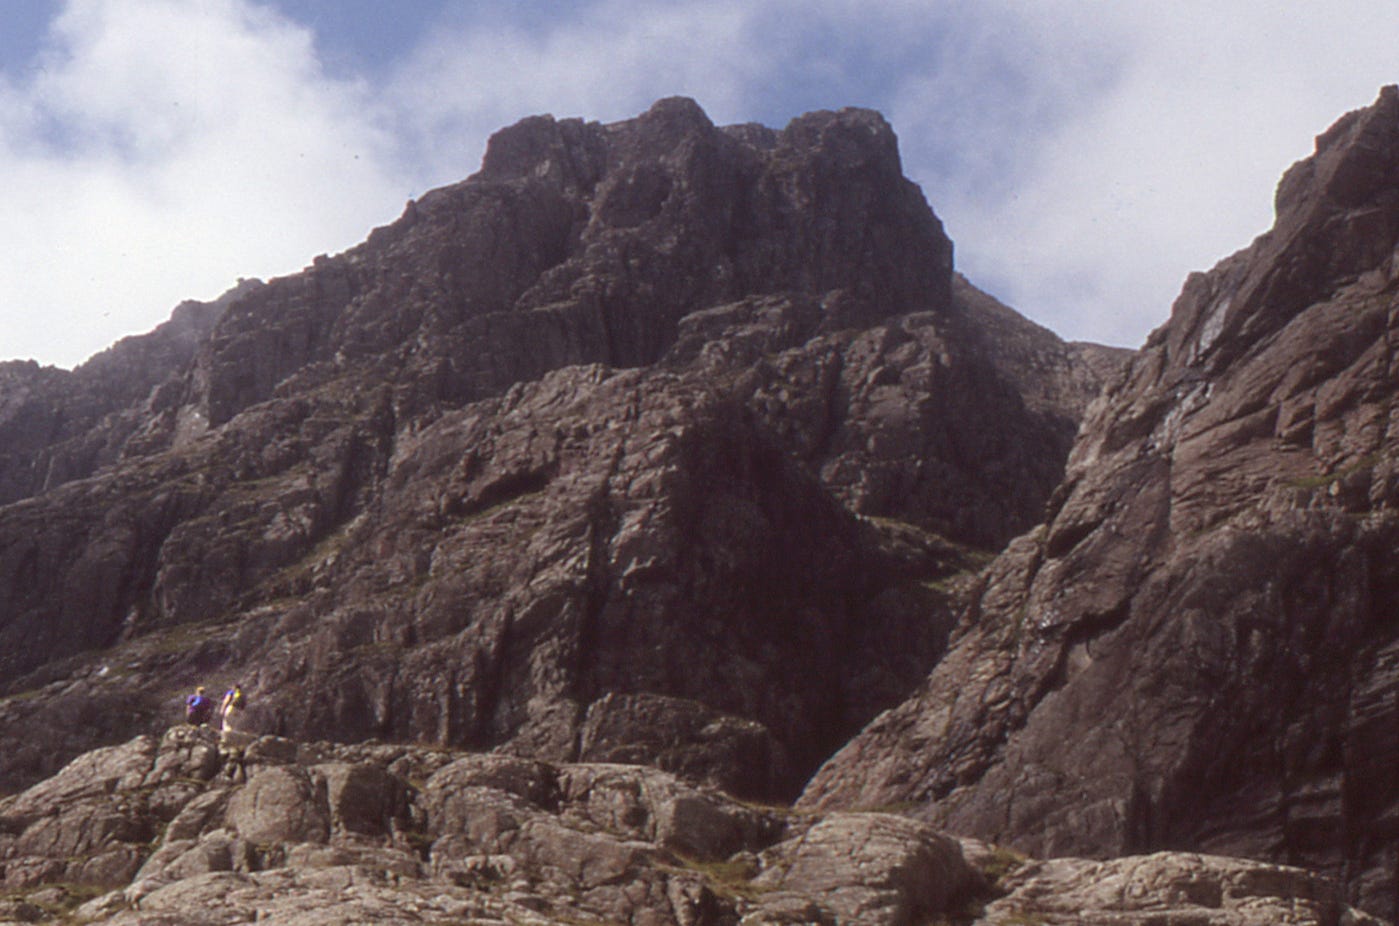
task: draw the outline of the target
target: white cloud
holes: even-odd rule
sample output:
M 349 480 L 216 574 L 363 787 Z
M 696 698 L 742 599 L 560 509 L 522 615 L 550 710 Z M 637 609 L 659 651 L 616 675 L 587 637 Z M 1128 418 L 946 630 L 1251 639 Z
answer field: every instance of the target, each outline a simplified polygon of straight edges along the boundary
M 604 0 L 549 19 L 531 32 L 501 17 L 475 19 L 440 28 L 400 70 L 388 95 L 429 162 L 422 169 L 438 183 L 456 180 L 477 166 L 483 141 L 493 131 L 529 115 L 548 112 L 561 118 L 575 116 L 609 121 L 633 116 L 663 96 L 688 95 L 699 99 L 715 121 L 731 121 L 748 108 L 772 65 L 762 36 L 753 29 L 755 5 L 737 0 L 687 4 L 661 4 L 630 0 Z
M 1137 346 L 1151 328 L 1163 322 L 1187 272 L 1208 268 L 1271 226 L 1273 188 L 1288 164 L 1310 153 L 1311 139 L 1345 111 L 1370 103 L 1382 83 L 1394 81 L 1392 36 L 1399 33 L 1399 7 L 1359 2 L 1303 7 L 1254 0 L 1225 4 L 1192 2 L 1158 5 L 1094 5 L 1095 18 L 1064 25 L 1048 7 L 1036 6 L 1026 22 L 1061 56 L 1105 53 L 1119 64 L 1112 81 L 1080 100 L 1066 119 L 1024 139 L 1007 132 L 999 143 L 1020 147 L 1014 181 L 999 198 L 973 186 L 951 187 L 940 209 L 958 246 L 959 262 L 975 280 L 1062 335 Z M 1037 65 L 1045 80 L 1063 71 L 1053 58 Z
M 74 0 L 56 21 L 39 69 L 25 82 L 0 88 L 4 141 L 0 146 L 0 192 L 7 205 L 7 220 L 0 228 L 0 357 L 34 357 L 70 366 L 125 335 L 151 329 L 183 298 L 212 298 L 241 276 L 268 276 L 297 270 L 316 253 L 349 246 L 400 208 L 408 182 L 394 172 L 389 139 L 378 129 L 366 88 L 327 79 L 317 67 L 309 35 L 289 22 L 236 0 Z
M 959 265 L 975 280 L 1064 336 L 1135 346 L 1163 320 L 1185 276 L 1243 246 L 1271 223 L 1271 189 L 1288 163 L 1308 153 L 1310 138 L 1347 109 L 1366 104 L 1386 79 L 1399 14 L 1359 0 L 1302 12 L 1270 0 L 1243 0 L 1223 6 L 1194 0 L 1151 6 L 1079 0 L 989 0 L 971 7 L 927 0 L 892 0 L 879 4 L 834 0 L 693 4 L 603 0 L 531 32 L 478 20 L 440 34 L 402 74 L 396 108 L 412 116 L 452 159 L 432 166 L 435 183 L 454 179 L 473 166 L 486 133 L 531 112 L 621 119 L 674 92 L 696 96 L 718 122 L 754 119 L 775 98 L 798 100 L 801 109 L 857 103 L 884 109 L 900 136 L 907 171 L 920 183 L 957 244 Z M 836 90 L 854 98 L 822 98 Z
M 317 253 L 342 250 L 397 214 L 405 198 L 475 171 L 488 133 L 536 112 L 609 121 L 635 115 L 663 95 L 693 95 L 717 122 L 784 120 L 810 109 L 865 104 L 885 111 L 899 134 L 907 172 L 920 183 L 957 244 L 958 263 L 972 279 L 1064 336 L 1135 345 L 1162 320 L 1187 271 L 1206 268 L 1266 228 L 1277 176 L 1343 111 L 1367 104 L 1392 74 L 1392 36 L 1399 33 L 1399 9 L 1371 0 L 1341 0 L 1311 9 L 1267 0 L 1149 5 L 1084 0 L 986 0 L 973 6 L 935 0 L 714 0 L 592 0 L 534 16 L 506 6 L 460 4 L 465 18 L 443 18 L 380 87 L 332 77 L 320 67 L 313 35 L 258 0 L 68 0 L 43 56 L 20 78 L 0 79 L 0 188 L 8 219 L 0 229 L 0 354 L 72 364 L 126 334 L 149 330 L 182 298 L 211 298 L 239 277 L 293 272 Z

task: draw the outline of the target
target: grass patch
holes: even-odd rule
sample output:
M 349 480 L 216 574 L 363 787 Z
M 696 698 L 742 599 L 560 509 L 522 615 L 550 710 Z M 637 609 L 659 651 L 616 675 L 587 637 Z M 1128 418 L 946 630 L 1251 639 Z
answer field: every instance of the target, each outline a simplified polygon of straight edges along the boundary
M 1 697 L 0 698 L 0 705 L 17 704 L 25 703 L 41 697 L 44 693 L 46 686 L 40 686 Z
M 772 803 L 729 796 L 730 800 L 744 808 L 763 815 L 777 817 L 782 819 L 801 818 L 816 816 L 814 812 L 796 809 L 792 804 L 780 803 Z
M 597 917 L 581 912 L 566 910 L 551 910 L 548 916 L 550 922 L 561 924 L 565 926 L 627 926 L 619 921 Z
M 141 650 L 145 656 L 157 656 L 183 654 L 197 644 L 204 642 L 217 634 L 225 625 L 218 621 L 199 621 L 179 624 L 164 630 L 158 629 L 138 637 L 132 641 L 132 648 Z
M 478 508 L 468 508 L 459 515 L 461 525 L 467 525 L 482 521 L 509 507 L 529 501 L 544 494 L 549 487 L 545 486 L 489 502 Z
M 1382 458 L 1381 454 L 1376 453 L 1365 456 L 1351 465 L 1333 473 L 1291 480 L 1287 483 L 1290 487 L 1300 489 L 1312 489 L 1325 488 L 1363 470 L 1371 469 L 1380 462 Z
M 921 580 L 917 583 L 925 590 L 946 598 L 954 598 L 965 592 L 979 573 L 978 569 L 952 573 L 935 579 Z
M 43 911 L 46 920 L 56 920 L 63 923 L 72 922 L 71 915 L 81 905 L 123 886 L 119 885 L 100 885 L 71 882 L 57 882 L 43 885 L 25 894 L 10 894 L 7 899 L 23 901 Z
M 351 648 L 349 652 L 357 656 L 366 657 L 382 656 L 386 657 L 401 655 L 406 649 L 405 645 L 395 640 L 381 640 L 360 644 Z
M 1042 916 L 1025 912 L 1017 911 L 1004 915 L 1000 921 L 1007 926 L 1047 926 L 1049 921 Z
M 282 568 L 262 583 L 263 588 L 292 600 L 298 600 L 315 584 L 317 568 L 331 565 L 336 561 L 349 543 L 353 529 L 359 519 L 354 519 L 323 537 L 296 561 Z
M 431 858 L 431 850 L 436 840 L 426 832 L 415 830 L 401 831 L 400 836 L 408 851 L 412 852 L 421 860 L 425 862 Z
M 1028 860 L 1027 856 L 1008 848 L 996 845 L 988 858 L 981 863 L 980 870 L 993 887 L 997 886 L 1005 877 L 1022 867 Z
M 768 890 L 758 886 L 753 881 L 760 872 L 756 860 L 751 858 L 734 858 L 725 860 L 707 861 L 694 858 L 681 853 L 671 852 L 675 864 L 667 867 L 674 871 L 697 873 L 716 896 L 732 901 L 754 901 Z

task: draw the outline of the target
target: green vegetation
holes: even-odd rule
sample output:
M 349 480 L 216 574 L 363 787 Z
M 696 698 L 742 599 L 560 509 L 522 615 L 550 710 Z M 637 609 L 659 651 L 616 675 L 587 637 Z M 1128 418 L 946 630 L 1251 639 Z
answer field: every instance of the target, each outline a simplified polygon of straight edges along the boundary
M 540 488 L 522 492 L 516 495 L 511 495 L 474 510 L 467 510 L 461 517 L 462 524 L 470 524 L 482 521 L 502 510 L 514 505 L 526 502 L 544 494 L 547 490 L 547 485 Z
M 753 883 L 759 871 L 755 860 L 741 857 L 725 860 L 705 861 L 672 851 L 674 866 L 663 866 L 675 871 L 688 871 L 699 875 L 714 894 L 722 898 L 735 901 L 753 901 L 767 890 Z
M 857 807 L 857 812 L 896 815 L 903 816 L 926 806 L 923 802 L 909 800 Z
M 426 861 L 430 858 L 431 850 L 434 840 L 428 833 L 418 830 L 407 830 L 402 833 L 402 837 L 408 849 L 416 854 L 421 860 Z
M 57 882 L 42 885 L 27 892 L 0 895 L 4 900 L 25 902 L 42 911 L 46 922 L 70 923 L 80 922 L 73 918 L 73 912 L 81 905 L 125 885 L 100 885 L 71 882 Z
M 162 630 L 156 630 L 139 639 L 139 645 L 150 655 L 169 655 L 186 653 L 196 644 L 204 642 L 224 630 L 225 625 L 216 620 L 181 623 Z
M 1382 455 L 1375 453 L 1364 457 L 1349 466 L 1329 474 L 1323 474 L 1289 481 L 1288 485 L 1294 488 L 1303 489 L 1314 489 L 1327 487 L 1361 471 L 1371 469 L 1381 461 Z
M 1003 878 L 1023 866 L 1028 860 L 1027 856 L 1008 848 L 1000 846 L 995 846 L 989 858 L 980 865 L 981 870 L 993 887 L 997 886 Z
M 278 591 L 293 600 L 298 597 L 303 586 L 311 582 L 317 567 L 338 557 L 350 538 L 354 521 L 325 536 L 297 561 L 281 569 L 263 583 L 265 589 Z
M 1048 926 L 1048 921 L 1041 916 L 1029 913 L 1017 911 L 1008 914 L 1000 921 L 1007 926 Z
M 45 686 L 41 686 L 34 688 L 25 690 L 1 697 L 0 698 L 0 705 L 24 703 L 35 699 L 41 696 L 45 690 Z

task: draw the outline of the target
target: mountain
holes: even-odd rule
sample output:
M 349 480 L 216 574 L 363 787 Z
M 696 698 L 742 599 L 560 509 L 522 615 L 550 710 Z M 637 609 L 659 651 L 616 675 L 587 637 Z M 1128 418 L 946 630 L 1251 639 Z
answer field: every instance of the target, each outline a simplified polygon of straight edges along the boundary
M 981 577 L 950 650 L 913 698 L 876 719 L 815 776 L 801 802 L 811 808 L 912 802 L 917 816 L 961 834 L 1004 842 L 1031 853 L 1109 856 L 1171 848 L 1269 859 L 1324 871 L 1345 885 L 1351 902 L 1384 917 L 1399 914 L 1399 597 L 1399 467 L 1394 440 L 1396 310 L 1399 296 L 1399 88 L 1387 87 L 1371 107 L 1346 115 L 1317 139 L 1314 155 L 1290 168 L 1277 187 L 1275 226 L 1246 249 L 1187 281 L 1171 315 L 1087 415 L 1045 523 L 1014 540 Z
M 0 774 L 0 919 L 127 923 L 344 922 L 888 923 L 1369 924 L 1398 913 L 1399 591 L 1391 359 L 1399 263 L 1399 88 L 1386 88 L 1372 107 L 1344 116 L 1279 183 L 1274 229 L 1185 285 L 1169 319 L 1137 353 L 1062 342 L 958 276 L 941 223 L 902 172 L 893 130 L 868 110 L 810 113 L 778 129 L 714 125 L 691 100 L 664 100 L 637 118 L 607 125 L 534 116 L 493 136 L 477 175 L 425 196 L 359 246 L 283 279 L 249 282 L 67 372 L 17 362 L 0 366 Z M 251 693 L 250 733 L 227 738 L 172 722 L 191 687 L 237 682 Z
M 951 243 L 918 188 L 903 177 L 894 132 L 876 112 L 812 112 L 779 131 L 757 126 L 716 127 L 692 100 L 667 99 L 633 119 L 607 125 L 534 116 L 494 135 L 475 176 L 424 196 L 358 246 L 279 280 L 246 282 L 213 304 L 188 303 L 152 334 L 126 340 L 70 373 L 16 362 L 0 369 L 0 485 L 0 725 L 12 745 L 0 757 L 0 787 L 30 786 L 84 751 L 164 728 L 193 684 L 243 682 L 258 731 L 304 741 L 390 740 L 511 753 L 551 762 L 639 761 L 755 799 L 792 799 L 816 767 L 868 721 L 907 696 L 943 654 L 964 585 L 1005 542 L 1041 520 L 1085 409 L 1128 352 L 1063 343 L 954 274 Z

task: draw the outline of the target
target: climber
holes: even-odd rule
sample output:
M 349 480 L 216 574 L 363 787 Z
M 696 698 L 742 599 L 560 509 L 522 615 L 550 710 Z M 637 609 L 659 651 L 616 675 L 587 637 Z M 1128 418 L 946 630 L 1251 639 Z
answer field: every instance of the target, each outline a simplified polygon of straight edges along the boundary
M 221 726 L 220 741 L 220 752 L 224 762 L 224 773 L 232 780 L 247 780 L 245 764 L 247 746 L 253 738 L 246 731 L 244 724 L 244 715 L 247 699 L 240 685 L 236 683 L 223 697 L 220 707 Z
M 222 729 L 225 733 L 234 733 L 243 732 L 243 714 L 246 707 L 247 700 L 240 684 L 236 684 L 224 694 L 219 710 Z
M 185 702 L 186 712 L 186 719 L 189 724 L 196 726 L 202 726 L 208 724 L 212 720 L 214 708 L 214 702 L 205 695 L 206 690 L 204 686 L 198 686 L 194 694 L 187 697 Z

